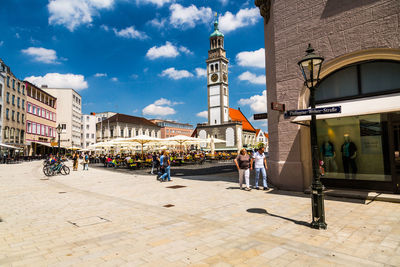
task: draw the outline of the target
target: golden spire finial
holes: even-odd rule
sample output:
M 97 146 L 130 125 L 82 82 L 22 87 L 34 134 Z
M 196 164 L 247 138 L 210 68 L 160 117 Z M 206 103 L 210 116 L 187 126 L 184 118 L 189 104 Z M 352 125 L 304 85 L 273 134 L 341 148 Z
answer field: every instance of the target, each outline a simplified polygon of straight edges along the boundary
M 217 12 L 215 12 L 215 17 L 217 17 Z

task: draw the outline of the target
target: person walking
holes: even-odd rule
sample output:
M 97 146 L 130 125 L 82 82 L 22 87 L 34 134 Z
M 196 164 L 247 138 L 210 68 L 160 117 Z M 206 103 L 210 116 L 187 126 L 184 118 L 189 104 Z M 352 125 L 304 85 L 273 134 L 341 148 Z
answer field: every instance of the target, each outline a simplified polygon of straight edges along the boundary
M 163 162 L 164 174 L 160 177 L 160 181 L 164 181 L 168 180 L 169 181 L 173 181 L 171 180 L 170 171 L 170 159 L 168 154 L 169 153 L 165 151 L 164 153 Z
M 258 185 L 260 172 L 261 172 L 263 180 L 263 190 L 267 190 L 269 189 L 267 183 L 267 177 L 266 170 L 268 169 L 267 164 L 266 158 L 264 152 L 264 146 L 260 146 L 257 152 L 254 153 L 250 165 L 252 169 L 253 163 L 254 160 L 255 178 L 255 189 L 259 191 L 259 189 Z
M 88 170 L 89 158 L 88 154 L 86 152 L 83 157 L 83 170 Z
M 77 171 L 78 169 L 78 160 L 79 156 L 77 152 L 75 152 L 73 156 L 73 171 Z
M 158 169 L 160 164 L 159 163 L 158 157 L 156 152 L 154 152 L 152 156 L 152 167 L 151 174 L 154 174 L 154 170 L 155 168 L 157 173 L 158 173 Z
M 246 186 L 245 190 L 249 191 L 251 190 L 249 182 L 250 170 L 249 171 L 250 163 L 250 157 L 247 153 L 245 148 L 242 148 L 239 154 L 234 161 L 237 167 L 239 175 L 239 181 L 240 189 L 243 189 L 242 184 L 243 186 L 243 177 L 245 180 Z

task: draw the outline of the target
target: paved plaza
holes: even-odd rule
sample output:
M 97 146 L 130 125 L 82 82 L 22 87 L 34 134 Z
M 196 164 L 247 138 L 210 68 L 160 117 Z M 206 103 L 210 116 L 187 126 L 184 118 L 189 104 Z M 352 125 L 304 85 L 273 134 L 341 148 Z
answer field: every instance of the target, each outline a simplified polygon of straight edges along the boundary
M 308 227 L 311 217 L 310 197 L 304 194 L 279 191 L 239 191 L 235 173 L 215 174 L 208 176 L 173 177 L 173 181 L 168 183 L 158 183 L 154 176 L 117 172 L 99 168 L 92 168 L 88 171 L 71 172 L 69 176 L 57 176 L 46 180 L 41 169 L 42 161 L 0 166 L 0 266 L 213 266 L 400 266 L 400 204 L 393 203 L 329 198 L 325 202 L 328 230 L 313 230 Z

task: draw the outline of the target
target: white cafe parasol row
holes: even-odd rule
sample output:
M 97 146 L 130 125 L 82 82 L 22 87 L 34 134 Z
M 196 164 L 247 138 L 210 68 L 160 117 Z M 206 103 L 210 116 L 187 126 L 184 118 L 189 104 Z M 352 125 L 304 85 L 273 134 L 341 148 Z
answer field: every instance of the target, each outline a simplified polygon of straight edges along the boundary
M 150 147 L 156 145 L 161 145 L 165 150 L 169 146 L 175 144 L 183 145 L 200 144 L 210 144 L 212 149 L 215 143 L 225 143 L 225 140 L 217 139 L 212 137 L 210 138 L 204 139 L 187 136 L 180 135 L 164 139 L 152 137 L 144 135 L 140 135 L 135 137 L 129 138 L 117 138 L 109 141 L 96 143 L 86 148 L 91 151 L 100 149 L 121 148 L 131 148 L 137 144 L 140 144 L 142 149 L 142 154 L 144 146 Z

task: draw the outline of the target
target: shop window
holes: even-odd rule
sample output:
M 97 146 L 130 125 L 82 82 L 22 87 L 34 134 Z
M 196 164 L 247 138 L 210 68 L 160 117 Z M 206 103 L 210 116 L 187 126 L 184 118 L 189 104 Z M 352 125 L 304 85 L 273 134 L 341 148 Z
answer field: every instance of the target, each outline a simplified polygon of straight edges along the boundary
M 317 122 L 317 130 L 320 158 L 323 162 L 324 176 L 326 178 L 357 180 L 384 181 L 391 181 L 390 162 L 388 149 L 387 122 L 387 114 L 373 114 L 369 115 L 319 120 Z
M 371 62 L 366 62 L 346 67 L 335 72 L 324 78 L 318 86 L 317 86 L 315 95 L 317 103 L 324 103 L 347 99 L 365 97 L 373 95 L 380 95 L 385 93 L 400 92 L 400 63 L 392 61 L 375 61 Z
M 349 96 L 357 95 L 358 91 L 357 70 L 356 66 L 352 66 L 341 70 L 328 77 L 322 81 L 315 92 L 316 100 L 325 100 L 339 98 Z
M 382 91 L 387 91 L 396 89 L 400 89 L 400 64 L 392 62 L 372 62 L 361 65 L 361 78 L 362 94 L 370 93 Z

